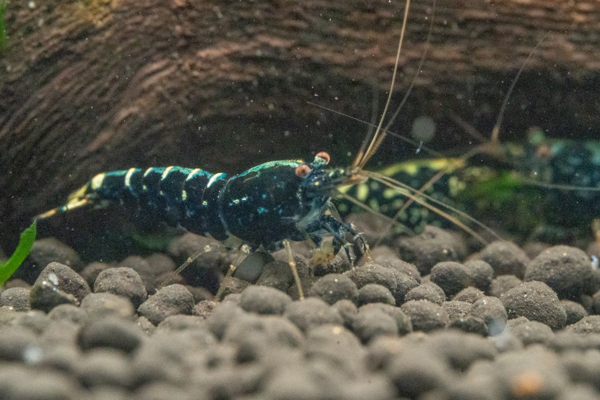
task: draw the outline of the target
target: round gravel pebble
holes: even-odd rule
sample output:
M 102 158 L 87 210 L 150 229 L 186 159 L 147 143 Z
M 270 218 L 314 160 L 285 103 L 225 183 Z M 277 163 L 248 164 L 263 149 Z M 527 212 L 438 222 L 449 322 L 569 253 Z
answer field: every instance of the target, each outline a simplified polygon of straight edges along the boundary
M 288 263 L 281 261 L 273 261 L 264 266 L 261 274 L 255 285 L 271 287 L 286 292 L 290 288 L 294 281 L 293 275 Z
M 549 347 L 553 350 L 560 353 L 573 350 L 574 353 L 583 352 L 590 349 L 596 349 L 600 348 L 600 334 L 594 333 L 581 334 L 573 331 L 567 327 L 566 329 L 555 333 L 554 337 L 549 344 Z
M 136 309 L 147 299 L 147 293 L 144 284 L 138 273 L 130 268 L 122 267 L 120 268 L 110 268 L 103 271 L 99 274 L 94 284 L 94 293 L 100 293 L 105 292 L 129 298 Z
M 49 320 L 54 321 L 66 321 L 81 326 L 86 322 L 87 318 L 87 313 L 82 308 L 69 304 L 64 304 L 56 307 L 51 310 L 48 314 Z
M 414 399 L 419 398 L 427 392 L 430 392 L 436 389 L 446 389 L 450 384 L 453 376 L 447 363 L 441 357 L 436 356 L 421 348 L 406 348 L 394 357 L 386 366 L 385 371 L 396 387 L 399 396 Z
M 471 279 L 473 285 L 478 289 L 484 292 L 486 292 L 490 289 L 494 274 L 494 271 L 490 264 L 482 260 L 471 260 L 464 263 L 464 267 L 466 268 L 467 272 Z
M 88 388 L 100 386 L 114 386 L 126 388 L 132 385 L 133 372 L 129 360 L 119 351 L 108 349 L 96 349 L 89 352 L 81 359 L 76 368 L 76 374 L 79 381 L 84 387 Z
M 0 327 L 5 326 L 10 326 L 17 317 L 18 317 L 19 313 L 8 307 L 0 307 Z
M 441 262 L 437 264 L 432 268 L 430 278 L 431 281 L 441 287 L 447 297 L 451 297 L 470 285 L 471 283 L 471 278 L 466 267 L 458 262 L 447 261 L 445 262 Z
M 595 400 L 600 398 L 600 392 L 591 385 L 587 384 L 575 384 L 570 387 L 568 391 L 563 391 L 557 398 L 557 400 Z
M 567 327 L 570 331 L 582 334 L 593 333 L 600 333 L 600 315 L 591 315 L 586 317 L 585 317 L 576 323 Z
M 457 240 L 456 236 L 451 233 L 439 228 L 427 225 L 421 234 L 413 237 L 401 238 L 398 243 L 399 249 L 403 260 L 414 264 L 417 268 L 421 276 L 429 274 L 434 265 L 443 261 L 459 261 L 461 250 L 461 245 Z
M 537 346 L 532 346 L 522 351 L 507 352 L 499 355 L 492 366 L 493 370 L 485 373 L 492 373 L 500 382 L 506 393 L 506 398 L 517 399 L 527 398 L 532 399 L 553 399 L 567 387 L 568 379 L 555 353 Z
M 530 243 L 526 243 L 523 247 L 523 250 L 527 255 L 530 259 L 533 259 L 543 251 L 552 246 L 548 244 L 540 242 L 528 242 Z
M 48 316 L 44 313 L 40 311 L 36 310 L 31 310 L 31 311 L 20 313 L 13 323 L 14 326 L 19 326 L 27 328 L 34 332 L 41 335 L 48 326 L 50 322 Z
M 287 307 L 292 301 L 291 297 L 279 290 L 270 287 L 253 285 L 245 289 L 241 294 L 241 308 L 248 312 L 254 312 L 260 314 L 269 314 L 282 315 Z
M 176 284 L 161 288 L 155 295 L 151 296 L 143 303 L 138 307 L 138 313 L 146 318 L 156 326 L 167 317 L 171 315 L 180 314 L 191 314 L 194 306 L 193 297 L 191 293 L 182 285 Z
M 398 335 L 405 335 L 413 331 L 411 321 L 408 315 L 399 308 L 387 304 L 379 303 L 372 303 L 363 306 L 359 309 L 359 313 L 361 310 L 363 313 L 372 310 L 377 310 L 381 311 L 390 316 L 395 320 L 398 330 Z
M 387 268 L 393 269 L 399 273 L 407 275 L 415 280 L 420 284 L 421 276 L 419 271 L 415 265 L 402 260 L 396 257 L 382 256 L 373 255 L 373 258 L 376 263 L 383 266 Z
M 364 343 L 368 343 L 378 337 L 390 335 L 394 336 L 398 336 L 398 327 L 396 322 L 393 317 L 378 309 L 366 309 L 360 312 L 360 310 L 353 320 L 352 329 L 355 335 Z
M 453 382 L 452 386 L 448 389 L 448 398 L 457 400 L 468 399 L 487 399 L 485 400 L 499 399 L 503 399 L 503 392 L 500 383 L 492 376 L 487 375 L 487 376 L 480 375 L 476 376 L 467 375 L 463 379 Z
M 427 336 L 423 344 L 436 355 L 442 356 L 453 369 L 462 372 L 467 371 L 472 364 L 479 360 L 492 360 L 497 356 L 498 352 L 495 346 L 488 340 L 477 335 L 469 334 L 465 334 L 452 330 L 447 331 L 437 331 L 431 335 Z
M 600 382 L 600 352 L 596 351 L 588 351 L 584 352 L 576 351 L 569 351 L 561 355 L 561 363 L 567 372 L 572 381 L 582 383 L 590 384 L 597 387 Z
M 579 249 L 567 246 L 555 246 L 545 250 L 529 263 L 525 275 L 525 281 L 539 281 L 543 282 L 547 285 L 562 299 L 579 299 L 582 294 L 588 294 L 589 284 L 592 278 L 592 270 L 590 260 L 586 253 Z
M 230 295 L 239 295 L 248 287 L 252 285 L 250 282 L 236 278 L 235 276 L 230 277 L 223 283 L 224 287 L 222 298 L 224 299 Z
M 341 395 L 339 386 L 330 386 L 327 391 L 324 387 L 324 383 L 319 379 L 319 374 L 303 365 L 282 365 L 273 372 L 265 386 L 263 396 L 267 399 L 292 399 L 315 400 L 325 398 L 341 398 Z
M 396 303 L 395 298 L 393 297 L 391 292 L 385 287 L 381 285 L 375 284 L 368 284 L 359 289 L 358 304 L 359 307 L 366 304 L 371 303 L 380 303 L 389 304 L 395 307 Z
M 568 300 L 561 300 L 561 304 L 565 311 L 567 315 L 566 325 L 570 325 L 577 322 L 588 315 L 588 314 L 584 307 L 580 304 L 576 302 Z
M 205 300 L 198 302 L 194 307 L 192 311 L 192 315 L 200 317 L 204 319 L 208 318 L 211 314 L 215 307 L 218 303 L 215 302 L 211 300 Z
M 466 318 L 469 314 L 473 304 L 462 301 L 453 300 L 451 301 L 447 301 L 442 303 L 442 307 L 447 313 L 451 322 L 457 319 Z
M 600 291 L 598 291 L 592 296 L 591 309 L 590 311 L 596 314 L 600 314 Z
M 56 262 L 52 262 L 42 271 L 33 286 L 30 295 L 31 307 L 35 309 L 39 309 L 47 312 L 57 305 L 66 303 L 77 304 L 85 297 L 91 293 L 89 286 L 83 278 L 69 267 Z
M 45 347 L 41 358 L 38 365 L 41 367 L 46 367 L 54 369 L 52 370 L 63 371 L 69 373 L 74 370 L 82 354 L 80 350 L 75 345 L 60 344 L 62 345 L 49 346 Z
M 90 319 L 97 319 L 109 316 L 115 316 L 127 319 L 132 319 L 135 313 L 135 309 L 129 299 L 124 297 L 115 295 L 110 293 L 92 293 L 84 298 L 80 305 L 81 309 L 85 311 Z
M 30 290 L 26 288 L 20 287 L 14 287 L 2 291 L 0 299 L 0 306 L 11 307 L 16 311 L 28 311 L 31 309 L 30 302 Z
M 378 284 L 387 288 L 391 293 L 395 293 L 397 286 L 396 276 L 395 271 L 377 264 L 368 263 L 360 267 L 356 267 L 345 273 L 356 285 L 358 289 L 359 289 L 368 284 Z
M 135 399 L 144 400 L 162 400 L 166 399 L 173 400 L 192 400 L 200 398 L 209 398 L 209 394 L 196 391 L 191 393 L 182 388 L 175 385 L 163 382 L 155 382 L 150 384 L 145 385 L 137 390 Z M 113 397 L 106 397 L 108 399 Z
M 40 341 L 44 348 L 59 346 L 76 346 L 77 340 L 77 335 L 81 327 L 71 322 L 65 321 L 51 321 L 42 334 Z
M 172 273 L 168 273 L 159 278 L 148 261 L 140 256 L 129 256 L 118 264 L 116 268 L 127 268 L 132 269 L 137 272 L 144 285 L 147 293 L 156 293 L 157 285 L 165 280 L 169 280 L 167 283 L 172 284 L 183 281 L 181 274 L 177 275 L 173 275 Z M 185 272 L 189 272 L 190 267 L 188 267 Z
M 158 335 L 151 338 L 140 346 L 140 347 L 133 355 L 132 367 L 133 371 L 133 375 L 132 379 L 135 385 L 139 386 L 153 382 L 166 382 L 181 386 L 184 386 L 189 378 L 189 369 L 181 361 L 183 356 L 178 349 L 189 344 L 187 340 L 181 338 L 178 334 L 179 343 L 174 343 L 173 338 L 165 335 Z M 193 349 L 188 347 L 190 353 Z
M 36 283 L 43 280 L 51 282 L 56 288 L 74 296 L 79 302 L 86 296 L 91 293 L 91 289 L 85 280 L 69 266 L 55 262 L 51 262 L 42 272 L 36 281 Z
M 30 292 L 30 302 L 31 308 L 48 312 L 55 307 L 62 304 L 69 304 L 78 305 L 79 303 L 77 299 L 72 295 L 56 288 L 56 286 L 49 281 L 43 280 L 34 284 Z
M 436 304 L 440 305 L 446 300 L 446 296 L 443 290 L 436 284 L 432 282 L 426 282 L 410 290 L 407 294 L 405 298 L 406 301 L 417 300 L 427 300 Z
M 308 298 L 303 301 L 298 301 L 290 303 L 287 307 L 284 316 L 305 332 L 314 327 L 325 324 L 343 325 L 344 321 L 339 312 L 324 301 L 317 298 Z
M 35 241 L 27 258 L 21 267 L 16 270 L 11 278 L 20 278 L 32 284 L 37 279 L 41 271 L 53 262 L 57 262 L 71 268 L 76 271 L 79 271 L 84 267 L 78 255 L 73 249 L 61 242 L 53 238 L 43 238 Z
M 389 363 L 405 346 L 403 338 L 400 338 L 387 335 L 388 336 L 383 335 L 373 340 L 368 345 L 366 358 L 367 366 L 370 371 L 380 371 L 388 365 Z
M 489 336 L 489 331 L 483 319 L 469 315 L 469 316 L 458 318 L 450 321 L 449 327 L 453 329 L 457 329 L 467 333 L 471 333 L 482 336 Z
M 349 300 L 341 300 L 332 305 L 332 307 L 339 312 L 342 317 L 344 322 L 344 326 L 349 329 L 351 329 L 354 317 L 358 314 L 358 310 L 355 304 Z
M 566 313 L 559 300 L 555 292 L 543 282 L 531 281 L 533 282 L 526 282 L 508 291 L 504 296 L 502 301 L 506 309 L 509 318 L 515 318 L 521 316 L 525 317 L 532 321 L 538 321 L 544 323 L 554 330 L 565 328 L 567 318 Z
M 370 255 L 372 260 L 377 261 L 383 259 L 398 259 L 398 254 L 390 247 L 386 245 L 378 245 L 378 246 L 370 248 Z M 367 261 L 365 256 L 359 261 Z
M 280 316 L 248 314 L 244 314 L 230 323 L 225 332 L 223 338 L 223 342 L 235 344 L 239 344 L 244 343 L 247 339 L 253 335 L 273 347 L 279 346 L 296 348 L 305 340 L 302 333 L 295 325 L 285 318 Z
M 79 330 L 78 343 L 81 349 L 85 351 L 95 348 L 101 347 L 110 348 L 123 351 L 128 353 L 133 351 L 140 345 L 143 334 L 141 330 L 135 323 L 118 318 L 112 317 L 89 322 Z
M 409 301 L 403 304 L 401 308 L 409 317 L 411 321 L 413 329 L 416 331 L 428 332 L 446 328 L 450 322 L 448 315 L 442 307 L 426 300 L 419 300 L 415 301 Z
M 489 294 L 493 297 L 502 298 L 506 292 L 513 288 L 518 286 L 524 282 L 522 280 L 513 275 L 501 275 L 493 279 L 491 285 Z
M 39 347 L 38 340 L 34 332 L 23 327 L 16 327 L 3 328 L 0 337 L 0 360 L 9 361 L 23 361 L 28 349 L 37 348 Z
M 237 305 L 233 303 L 218 303 L 210 315 L 206 319 L 209 329 L 219 340 L 221 340 L 229 324 L 234 320 L 245 314 L 245 312 Z
M 521 317 L 510 321 L 509 320 L 508 327 L 510 334 L 520 340 L 525 347 L 534 344 L 547 344 L 554 336 L 552 329 L 547 325 L 537 321 L 528 321 L 526 318 Z M 523 321 L 516 321 L 521 319 L 523 318 Z
M 152 336 L 156 330 L 156 326 L 155 326 L 146 318 L 147 317 L 139 316 L 136 321 L 137 326 L 143 331 L 146 336 Z
M 506 275 L 514 275 L 521 279 L 524 277 L 526 267 L 530 260 L 524 252 L 519 247 L 512 243 L 501 241 L 497 241 L 488 245 L 479 253 L 478 258 L 488 263 L 493 268 L 495 276 Z
M 179 338 L 183 337 L 187 340 L 192 340 L 195 346 L 206 348 L 214 345 L 218 342 L 212 333 L 211 333 L 205 320 L 198 317 L 185 315 L 173 315 L 163 320 L 155 330 L 155 336 L 157 337 L 161 335 L 168 337 Z
M 85 394 L 80 385 L 66 374 L 56 371 L 42 371 L 18 365 L 7 365 L 0 368 L 0 390 L 4 399 L 40 400 L 72 400 L 84 398 Z
M 7 289 L 15 287 L 21 287 L 30 289 L 31 288 L 31 284 L 21 279 L 16 278 L 12 278 L 4 284 L 4 289 Z
M 338 366 L 338 371 L 341 372 L 349 378 L 353 378 L 364 371 L 363 364 L 366 351 L 357 338 L 353 333 L 341 326 L 337 325 L 323 325 L 318 327 L 311 329 L 306 336 L 306 342 L 303 347 L 304 355 L 310 359 L 315 360 L 320 359 Z
M 329 304 L 333 304 L 341 300 L 349 300 L 356 304 L 358 300 L 359 293 L 356 285 L 349 276 L 342 274 L 329 274 L 315 281 L 309 292 L 309 296 L 314 297 L 318 297 Z
M 402 273 L 397 273 L 396 276 L 397 285 L 395 293 L 393 293 L 397 305 L 404 303 L 406 301 L 406 295 L 413 289 L 419 287 L 421 281 L 420 277 L 417 279 L 412 276 Z
M 482 319 L 487 327 L 489 335 L 492 336 L 499 334 L 503 331 L 507 323 L 508 315 L 503 303 L 497 297 L 488 297 L 486 296 L 476 301 L 473 304 L 470 311 L 470 315 Z
M 485 297 L 485 295 L 482 291 L 477 288 L 473 287 L 469 287 L 462 290 L 453 297 L 453 300 L 467 302 L 472 304 L 473 303 L 481 298 Z
M 100 262 L 92 262 L 84 267 L 80 273 L 80 274 L 86 281 L 91 288 L 94 287 L 95 280 L 101 272 L 107 269 L 112 267 L 111 265 L 106 263 Z

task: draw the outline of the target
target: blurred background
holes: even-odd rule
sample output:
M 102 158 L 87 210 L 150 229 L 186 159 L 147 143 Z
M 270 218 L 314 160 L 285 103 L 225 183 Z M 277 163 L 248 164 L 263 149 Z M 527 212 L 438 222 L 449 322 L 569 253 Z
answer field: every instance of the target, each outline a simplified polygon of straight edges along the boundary
M 33 216 L 64 203 L 67 196 L 97 173 L 109 170 L 172 165 L 205 169 L 211 172 L 237 173 L 268 160 L 292 158 L 312 159 L 319 150 L 331 153 L 333 165 L 348 166 L 368 129 L 365 124 L 315 106 L 311 102 L 368 122 L 375 108 L 381 112 L 391 78 L 405 4 L 401 1 L 373 0 L 316 1 L 104 0 L 74 1 L 44 0 L 4 2 L 0 63 L 0 248 L 8 255 Z M 549 34 L 526 65 L 508 105 L 499 140 L 524 142 L 528 128 L 536 126 L 553 138 L 597 139 L 600 127 L 600 4 L 592 1 L 536 0 L 463 1 L 437 0 L 429 45 L 427 38 L 434 9 L 432 0 L 413 1 L 392 106 L 399 104 L 428 45 L 428 53 L 411 95 L 391 130 L 409 136 L 414 120 L 426 116 L 435 122 L 436 135 L 430 146 L 449 155 L 461 154 L 477 143 L 456 121 L 458 116 L 488 138 L 503 100 L 519 68 L 544 35 Z M 427 154 L 391 136 L 369 164 L 374 169 Z M 79 221 L 93 231 L 97 222 Z

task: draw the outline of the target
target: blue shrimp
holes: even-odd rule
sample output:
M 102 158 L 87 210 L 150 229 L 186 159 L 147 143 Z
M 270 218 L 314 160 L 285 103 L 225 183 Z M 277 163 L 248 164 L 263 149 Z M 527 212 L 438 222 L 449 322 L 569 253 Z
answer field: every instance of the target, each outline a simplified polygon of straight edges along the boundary
M 311 239 L 316 245 L 320 244 L 324 234 L 332 235 L 336 244 L 343 245 L 351 259 L 350 244 L 345 238 L 347 234 L 352 235 L 361 252 L 368 252 L 368 246 L 353 226 L 340 221 L 327 212 L 332 206 L 330 197 L 339 185 L 354 183 L 363 179 L 352 168 L 326 168 L 330 158 L 326 152 L 319 152 L 312 163 L 295 160 L 274 161 L 265 163 L 230 177 L 223 173 L 212 174 L 204 170 L 176 167 L 120 170 L 98 174 L 71 196 L 67 204 L 39 215 L 38 220 L 85 206 L 101 208 L 110 203 L 120 203 L 134 209 L 142 216 L 148 216 L 172 226 L 179 225 L 194 233 L 238 246 L 247 245 L 250 251 L 260 248 L 270 251 L 286 248 L 291 267 L 302 298 L 302 293 L 289 242 Z

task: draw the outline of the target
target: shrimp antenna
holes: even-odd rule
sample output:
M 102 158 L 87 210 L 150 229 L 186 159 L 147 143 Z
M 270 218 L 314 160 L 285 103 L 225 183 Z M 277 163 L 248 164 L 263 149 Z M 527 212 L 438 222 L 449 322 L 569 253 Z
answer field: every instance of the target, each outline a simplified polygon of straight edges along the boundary
M 521 66 L 516 76 L 513 80 L 505 98 L 503 102 L 496 122 L 492 130 L 491 142 L 495 144 L 498 140 L 500 128 L 502 123 L 505 110 L 508 104 L 509 99 L 515 86 L 521 75 L 527 63 L 537 49 L 539 48 L 550 32 L 548 31 L 536 45 L 532 51 L 529 54 L 525 61 Z
M 389 129 L 396 119 L 407 100 L 415 84 L 428 53 L 433 27 L 436 4 L 436 0 L 433 0 L 432 12 L 430 20 L 430 24 L 426 41 L 425 49 L 419 63 L 416 74 L 414 75 L 410 85 L 401 102 L 385 127 L 382 129 L 383 122 L 390 102 L 394 85 L 394 81 L 397 69 L 404 31 L 403 29 L 400 39 L 399 45 L 393 77 L 385 109 L 380 121 L 379 125 L 366 153 L 360 161 L 359 166 L 362 169 L 370 158 L 373 156 L 387 135 Z M 405 15 L 404 24 L 406 24 L 407 13 Z M 407 1 L 407 10 L 409 5 Z
M 361 174 L 385 185 L 405 195 L 419 204 L 429 209 L 452 222 L 484 244 L 489 243 L 474 231 L 459 220 L 438 208 L 428 203 L 427 201 L 437 204 L 459 215 L 489 232 L 495 238 L 502 240 L 502 238 L 491 229 L 466 213 L 448 205 L 441 201 L 435 199 L 423 193 L 419 194 L 417 190 L 408 185 L 386 176 L 369 171 L 362 170 Z
M 402 141 L 416 147 L 422 146 L 420 148 L 429 154 L 442 158 L 446 157 L 445 155 L 425 145 L 421 145 L 419 142 L 397 133 L 387 130 L 386 133 L 387 135 L 395 137 Z M 359 122 L 366 125 L 370 128 L 374 128 L 377 127 L 377 123 L 369 122 L 363 120 L 333 109 L 328 107 L 311 102 L 307 100 L 307 104 L 314 106 L 332 113 L 340 115 L 345 117 L 351 120 Z
M 442 169 L 418 190 L 414 189 L 415 193 L 403 206 L 392 219 L 386 230 L 389 230 L 402 214 L 412 203 L 417 201 L 417 197 L 425 196 L 424 192 L 434 184 L 452 168 L 464 166 L 466 161 L 477 154 L 481 152 L 486 144 L 486 139 L 478 131 L 465 121 L 455 114 L 449 115 L 453 121 L 458 124 L 477 140 L 483 142 L 483 146 L 478 146 L 466 153 L 461 157 L 452 162 L 446 167 Z M 495 124 L 493 128 L 490 143 L 496 144 L 498 140 L 500 127 L 502 123 L 504 113 L 511 95 L 526 65 L 538 48 L 539 48 L 550 32 L 547 32 L 530 52 L 512 82 L 504 99 Z M 468 218 L 492 233 L 495 238 L 499 236 L 486 226 L 467 216 Z M 397 116 L 398 109 L 390 122 Z
M 401 227 L 403 231 L 405 231 L 412 235 L 416 235 L 415 232 L 405 225 L 396 220 L 392 220 L 391 218 L 386 216 L 387 215 L 382 214 L 371 207 L 363 203 L 357 199 L 346 193 L 342 191 L 338 190 L 337 195 L 345 199 L 368 212 L 378 216 L 389 222 L 393 225 L 396 225 Z
M 368 134 L 365 138 L 358 153 L 351 166 L 352 171 L 358 167 L 362 169 L 364 165 L 372 155 L 376 149 L 376 147 L 374 148 L 375 143 L 380 143 L 379 136 L 383 134 L 385 137 L 385 133 L 382 133 L 381 128 L 390 103 L 393 90 L 395 83 L 400 56 L 402 45 L 407 24 L 408 14 L 410 6 L 410 0 L 406 0 L 406 5 L 397 53 L 390 88 L 382 116 L 374 134 L 372 138 Z

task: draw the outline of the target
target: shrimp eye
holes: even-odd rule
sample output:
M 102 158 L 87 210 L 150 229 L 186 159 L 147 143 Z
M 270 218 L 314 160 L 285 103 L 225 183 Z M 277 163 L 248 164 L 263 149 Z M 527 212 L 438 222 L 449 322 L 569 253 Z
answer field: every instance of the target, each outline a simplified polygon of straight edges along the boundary
M 295 169 L 295 173 L 297 176 L 302 178 L 308 175 L 311 171 L 310 167 L 309 166 L 305 164 L 301 164 Z
M 330 155 L 326 152 L 319 152 L 320 153 L 316 154 L 316 157 L 325 160 L 325 163 L 328 164 L 330 160 Z

